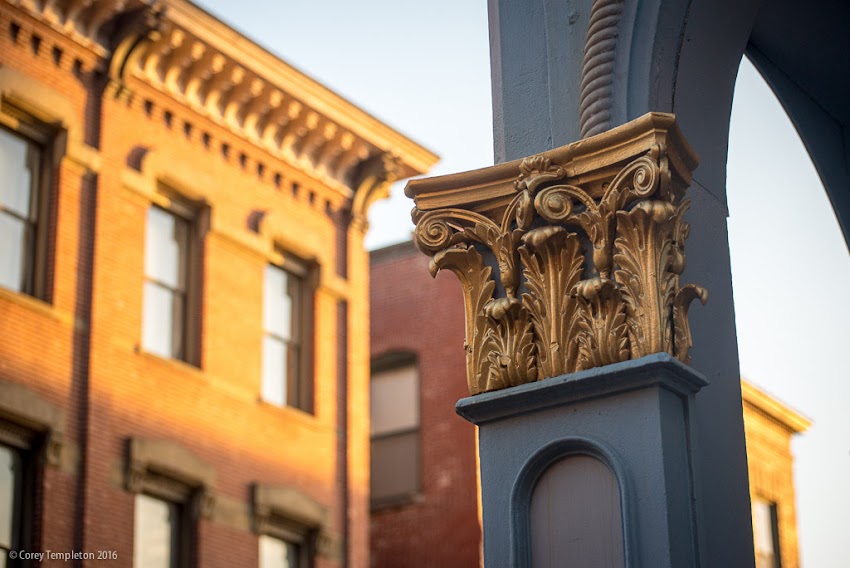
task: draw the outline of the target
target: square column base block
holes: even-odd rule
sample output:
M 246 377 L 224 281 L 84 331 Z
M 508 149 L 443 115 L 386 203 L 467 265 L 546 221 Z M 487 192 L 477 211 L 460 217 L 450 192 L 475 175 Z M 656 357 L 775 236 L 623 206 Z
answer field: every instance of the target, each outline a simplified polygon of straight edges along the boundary
M 695 523 L 690 410 L 694 395 L 709 382 L 700 374 L 664 352 L 637 359 L 461 399 L 456 406 L 457 413 L 479 427 L 485 565 L 489 568 L 505 566 L 542 568 L 560 566 L 575 568 L 636 566 L 681 568 L 699 565 Z

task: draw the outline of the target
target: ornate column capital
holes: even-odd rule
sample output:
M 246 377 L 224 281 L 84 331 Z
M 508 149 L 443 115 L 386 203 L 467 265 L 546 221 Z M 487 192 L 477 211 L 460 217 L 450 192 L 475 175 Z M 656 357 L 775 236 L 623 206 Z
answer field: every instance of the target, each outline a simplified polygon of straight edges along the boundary
M 688 306 L 695 297 L 705 303 L 708 292 L 699 286 L 679 284 L 685 265 L 684 243 L 689 229 L 682 217 L 690 202 L 683 199 L 698 161 L 670 114 L 650 113 L 623 126 L 545 153 L 475 171 L 411 181 L 405 191 L 414 201 L 415 241 L 420 250 L 432 257 L 431 272 L 450 269 L 462 282 L 466 314 L 467 379 L 471 395 L 665 351 L 687 363 L 691 340 L 687 317 Z

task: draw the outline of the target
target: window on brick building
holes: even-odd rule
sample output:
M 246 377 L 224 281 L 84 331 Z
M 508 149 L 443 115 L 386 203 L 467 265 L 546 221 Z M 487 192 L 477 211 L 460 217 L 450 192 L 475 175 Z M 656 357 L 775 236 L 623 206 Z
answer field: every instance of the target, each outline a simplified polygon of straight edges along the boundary
M 24 294 L 46 299 L 46 271 L 48 240 L 48 198 L 50 183 L 50 169 L 47 158 L 50 136 L 46 129 L 29 121 L 22 115 L 13 117 L 12 122 L 17 128 L 13 131 L 0 125 L 0 286 Z M 15 109 L 4 107 L 4 118 Z
M 134 551 L 134 568 L 177 568 L 182 566 L 181 559 L 183 555 L 182 546 L 181 530 L 183 523 L 181 505 L 145 494 L 137 494 L 135 500 Z
M 307 547 L 303 546 L 301 542 L 293 542 L 285 539 L 267 535 L 259 535 L 259 568 L 303 568 L 309 565 L 309 557 L 307 554 Z
M 776 503 L 755 496 L 753 503 L 753 517 L 755 544 L 756 568 L 780 568 L 778 517 Z
M 39 509 L 36 502 L 37 488 L 44 468 L 56 467 L 60 464 L 63 447 L 62 443 L 65 420 L 63 412 L 22 385 L 0 379 L 0 568 L 20 565 L 10 561 L 8 551 L 32 550 L 33 535 L 37 528 L 38 516 L 33 513 Z
M 311 359 L 312 303 L 313 292 L 310 283 L 310 274 L 306 264 L 283 256 L 281 264 L 270 264 L 266 266 L 264 278 L 262 372 L 262 399 L 278 406 L 289 406 L 312 413 L 312 363 Z
M 5 568 L 10 551 L 20 550 L 22 543 L 24 500 L 24 461 L 19 449 L 0 444 L 0 567 Z
M 197 563 L 198 522 L 202 518 L 210 518 L 214 501 L 214 484 L 216 473 L 214 468 L 180 445 L 167 440 L 131 438 L 129 442 L 129 461 L 127 469 L 126 488 L 135 495 L 134 524 L 134 568 L 185 568 Z
M 371 472 L 371 499 L 373 508 L 398 504 L 412 500 L 420 490 L 420 397 L 418 368 L 415 357 L 410 354 L 393 354 L 373 362 L 370 386 Z
M 334 550 L 333 539 L 329 538 L 329 511 L 325 505 L 316 501 L 309 495 L 292 486 L 257 484 L 253 488 L 253 527 L 258 536 L 259 568 L 307 568 L 314 565 L 315 558 L 320 555 L 327 557 L 330 550 Z M 322 552 L 322 542 L 326 546 Z
M 145 268 L 142 347 L 146 351 L 163 357 L 181 360 L 198 365 L 195 285 L 198 275 L 193 270 L 198 252 L 194 211 L 172 202 L 172 209 L 167 210 L 158 206 L 149 207 L 146 223 Z

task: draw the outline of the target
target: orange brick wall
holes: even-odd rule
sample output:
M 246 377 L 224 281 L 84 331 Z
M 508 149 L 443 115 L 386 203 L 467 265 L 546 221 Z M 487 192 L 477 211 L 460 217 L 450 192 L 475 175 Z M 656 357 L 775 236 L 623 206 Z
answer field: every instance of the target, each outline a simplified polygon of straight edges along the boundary
M 47 303 L 0 289 L 0 380 L 21 384 L 67 413 L 63 466 L 44 468 L 35 550 L 117 550 L 117 566 L 130 566 L 133 552 L 133 495 L 124 488 L 128 442 L 131 437 L 167 439 L 182 445 L 216 469 L 215 498 L 249 516 L 252 483 L 289 485 L 330 509 L 332 537 L 342 544 L 345 517 L 350 518 L 349 550 L 318 557 L 316 567 L 341 566 L 344 553 L 355 567 L 368 565 L 368 418 L 361 409 L 367 407 L 368 355 L 368 258 L 362 247 L 362 229 L 349 228 L 348 279 L 336 275 L 337 212 L 349 204 L 339 193 L 140 81 L 97 89 L 94 69 L 103 64 L 93 52 L 8 3 L 0 3 L 0 67 L 37 81 L 69 102 L 75 139 L 88 142 L 96 167 L 65 157 L 55 175 L 54 253 L 52 257 L 52 301 Z M 141 351 L 145 216 L 159 182 L 210 209 L 210 223 L 203 249 L 203 290 L 199 308 L 202 330 L 200 369 Z M 319 264 L 320 282 L 315 297 L 315 414 L 260 403 L 263 272 L 274 244 Z M 214 516 L 199 524 L 199 566 L 257 565 L 257 536 L 250 529 Z M 342 300 L 355 307 L 348 320 L 345 366 L 350 400 L 339 400 L 337 306 Z M 348 403 L 348 452 L 339 453 L 339 403 Z M 349 512 L 342 511 L 339 454 L 348 458 Z M 254 232 L 250 218 L 266 217 L 274 233 Z M 32 49 L 32 33 L 42 37 L 38 54 Z M 16 43 L 9 37 L 13 21 L 20 28 Z M 53 47 L 64 53 L 57 64 Z
M 90 195 L 85 180 L 85 169 L 67 158 L 57 165 L 50 189 L 52 214 L 49 221 L 51 270 L 48 275 L 52 300 L 50 304 L 0 289 L 0 379 L 24 385 L 37 395 L 65 412 L 66 425 L 64 434 L 66 450 L 62 465 L 45 469 L 37 487 L 38 507 L 33 513 L 37 525 L 34 536 L 36 549 L 74 550 L 75 525 L 73 519 L 78 510 L 77 456 L 81 443 L 79 407 L 84 393 L 80 379 L 86 360 L 84 344 L 87 321 L 87 302 L 84 296 L 85 280 L 78 277 L 90 269 L 90 254 L 81 224 Z M 73 72 L 75 66 L 84 71 L 93 68 L 95 60 L 91 55 L 51 29 L 46 29 L 25 14 L 20 14 L 5 2 L 0 7 L 0 74 L 16 70 L 62 93 L 69 108 L 83 120 L 87 98 L 86 82 Z M 17 94 L 15 90 L 4 87 L 4 96 Z M 16 39 L 11 38 L 14 26 L 18 30 Z

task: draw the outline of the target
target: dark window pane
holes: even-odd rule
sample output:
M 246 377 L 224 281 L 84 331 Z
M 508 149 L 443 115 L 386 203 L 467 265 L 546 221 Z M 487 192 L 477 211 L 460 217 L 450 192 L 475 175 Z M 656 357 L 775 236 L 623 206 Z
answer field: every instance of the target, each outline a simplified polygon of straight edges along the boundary
M 413 494 L 418 491 L 419 479 L 419 433 L 416 431 L 408 433 L 389 436 L 372 440 L 371 451 L 371 495 L 373 501 L 379 501 L 394 497 L 400 497 Z
M 290 342 L 301 344 L 303 333 L 301 329 L 302 325 L 301 318 L 301 311 L 303 299 L 302 292 L 302 279 L 296 276 L 291 273 L 287 273 L 287 301 L 289 305 L 289 320 L 290 324 L 289 333 Z
M 287 396 L 288 404 L 301 408 L 302 399 L 301 394 L 303 383 L 301 371 L 301 353 L 300 349 L 297 345 L 290 343 L 287 347 L 286 372 L 285 381 L 287 385 Z
M 180 513 L 179 507 L 175 504 L 145 495 L 138 494 L 135 501 L 134 562 L 134 568 L 176 568 L 179 554 L 177 547 L 179 540 Z
M 4 208 L 12 211 L 24 218 L 29 218 L 31 211 L 32 188 L 37 178 L 37 170 L 40 159 L 40 152 L 34 144 L 0 127 L 0 184 L 0 204 Z
M 19 292 L 24 291 L 24 285 L 26 265 L 25 261 L 28 254 L 27 222 L 0 211 L 0 286 Z
M 286 560 L 284 565 L 288 568 L 297 568 L 300 564 L 301 549 L 300 546 L 290 542 L 286 542 Z

